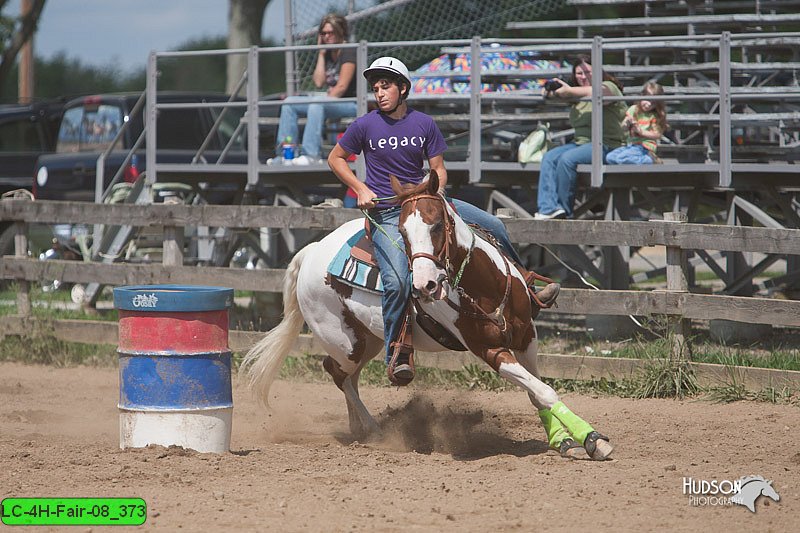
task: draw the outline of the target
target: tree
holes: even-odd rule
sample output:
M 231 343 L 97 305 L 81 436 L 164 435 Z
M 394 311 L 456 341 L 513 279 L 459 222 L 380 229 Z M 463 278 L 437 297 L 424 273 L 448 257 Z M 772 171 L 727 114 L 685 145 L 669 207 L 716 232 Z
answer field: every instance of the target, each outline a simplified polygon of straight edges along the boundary
M 32 0 L 31 10 L 24 16 L 9 16 L 2 13 L 9 0 L 0 0 L 0 86 L 4 85 L 5 79 L 10 75 L 16 62 L 17 55 L 23 46 L 35 33 L 46 0 Z
M 228 36 L 227 45 L 228 49 L 244 48 L 261 44 L 261 34 L 265 10 L 271 0 L 229 0 L 228 23 Z M 227 72 L 226 93 L 232 93 L 247 67 L 247 55 L 243 54 L 227 55 Z

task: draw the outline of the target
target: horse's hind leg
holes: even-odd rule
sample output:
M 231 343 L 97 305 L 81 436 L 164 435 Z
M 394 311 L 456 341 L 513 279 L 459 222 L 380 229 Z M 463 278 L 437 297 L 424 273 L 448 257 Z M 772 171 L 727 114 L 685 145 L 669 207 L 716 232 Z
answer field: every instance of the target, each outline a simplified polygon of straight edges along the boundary
M 543 425 L 550 448 L 560 452 L 562 456 L 574 459 L 589 459 L 584 449 L 579 443 L 575 441 L 557 418 L 553 416 L 552 411 L 538 402 L 533 394 L 529 391 L 528 396 L 532 404 L 537 408 L 539 417 Z M 534 337 L 526 350 L 515 351 L 516 358 L 522 366 L 536 378 L 542 380 L 537 366 L 538 348 L 538 340 Z
M 334 358 L 328 355 L 323 361 L 323 367 L 332 377 L 337 386 L 342 390 L 345 396 L 348 413 L 349 425 L 351 432 L 357 438 L 362 438 L 381 435 L 380 428 L 377 422 L 372 416 L 360 398 L 358 388 L 358 382 L 361 370 L 375 355 L 383 345 L 379 339 L 368 340 L 363 344 L 364 348 L 357 359 L 361 362 L 352 369 L 349 375 Z M 352 361 L 352 357 L 347 360 Z
M 347 406 L 349 419 L 350 429 L 354 436 L 360 438 L 379 437 L 381 434 L 381 430 L 377 422 L 372 416 L 360 398 L 358 391 L 358 381 L 361 369 L 345 380 L 342 389 L 345 395 Z
M 540 409 L 549 409 L 553 415 L 579 443 L 583 444 L 591 458 L 597 460 L 602 460 L 608 457 L 613 449 L 607 438 L 596 432 L 589 424 L 569 410 L 560 400 L 557 393 L 549 386 L 536 377 L 530 372 L 505 348 L 486 349 L 481 356 L 488 363 L 504 378 L 518 385 L 527 391 L 532 402 Z

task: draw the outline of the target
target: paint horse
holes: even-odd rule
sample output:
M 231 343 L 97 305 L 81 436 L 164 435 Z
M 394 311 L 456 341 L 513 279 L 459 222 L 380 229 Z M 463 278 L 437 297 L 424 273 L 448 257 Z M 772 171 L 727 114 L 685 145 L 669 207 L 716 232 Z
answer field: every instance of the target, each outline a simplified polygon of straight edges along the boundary
M 392 186 L 401 205 L 400 226 L 412 272 L 412 297 L 416 299 L 417 316 L 427 315 L 446 328 L 453 337 L 502 376 L 525 390 L 543 422 L 549 445 L 566 457 L 605 460 L 613 449 L 608 439 L 567 408 L 553 389 L 539 379 L 537 368 L 537 340 L 529 294 L 523 276 L 494 245 L 467 225 L 438 192 L 438 177 L 432 172 L 430 178 L 416 187 L 405 189 L 392 177 Z M 305 322 L 328 354 L 322 365 L 345 395 L 351 431 L 359 438 L 380 433 L 378 425 L 358 395 L 359 372 L 383 347 L 383 330 L 380 294 L 357 289 L 327 275 L 327 266 L 337 252 L 364 224 L 363 218 L 346 223 L 317 243 L 310 244 L 298 252 L 288 266 L 283 287 L 284 319 L 250 350 L 243 362 L 251 389 L 267 406 L 270 387 Z M 419 319 L 412 326 L 416 350 L 441 351 L 446 349 L 421 328 Z

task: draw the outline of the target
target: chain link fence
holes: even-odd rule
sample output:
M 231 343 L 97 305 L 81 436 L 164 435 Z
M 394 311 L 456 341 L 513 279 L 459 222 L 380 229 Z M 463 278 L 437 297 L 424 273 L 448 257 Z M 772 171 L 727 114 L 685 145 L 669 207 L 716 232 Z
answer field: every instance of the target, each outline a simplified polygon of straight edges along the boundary
M 534 20 L 563 8 L 567 2 L 563 0 L 470 0 L 387 0 L 328 0 L 326 9 L 321 12 L 317 0 L 292 0 L 291 5 L 294 31 L 293 40 L 295 44 L 316 44 L 316 34 L 319 21 L 326 12 L 335 12 L 345 15 L 350 23 L 351 41 L 364 40 L 374 42 L 423 40 L 468 39 L 476 35 L 487 37 L 500 37 L 507 22 Z M 436 57 L 440 52 L 434 47 L 417 47 L 398 48 L 370 48 L 368 62 L 385 55 L 392 55 L 401 59 L 412 70 Z M 314 90 L 311 76 L 316 60 L 316 52 L 298 52 L 296 58 L 298 89 L 303 90 Z

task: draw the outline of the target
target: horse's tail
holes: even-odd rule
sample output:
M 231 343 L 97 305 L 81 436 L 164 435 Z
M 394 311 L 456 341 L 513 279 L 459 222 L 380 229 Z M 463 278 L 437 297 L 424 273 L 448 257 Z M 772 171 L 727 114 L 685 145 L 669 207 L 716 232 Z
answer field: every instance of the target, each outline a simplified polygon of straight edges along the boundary
M 277 376 L 283 362 L 292 348 L 303 326 L 304 320 L 297 297 L 297 284 L 300 268 L 305 257 L 314 244 L 314 242 L 296 253 L 287 268 L 283 285 L 283 320 L 249 350 L 242 362 L 241 368 L 245 371 L 249 387 L 262 405 L 269 407 L 269 394 L 272 383 Z

